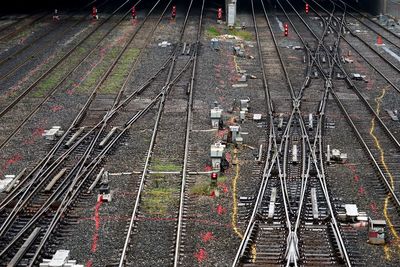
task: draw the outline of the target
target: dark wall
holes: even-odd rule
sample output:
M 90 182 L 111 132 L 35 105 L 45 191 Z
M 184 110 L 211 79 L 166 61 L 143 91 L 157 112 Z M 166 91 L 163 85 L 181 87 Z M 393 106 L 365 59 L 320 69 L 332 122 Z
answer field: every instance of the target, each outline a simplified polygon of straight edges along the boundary
M 1 7 L 0 9 L 2 13 L 9 12 L 20 12 L 18 13 L 34 12 L 41 9 L 68 8 L 74 8 L 79 6 L 83 6 L 92 1 L 86 0 L 2 0 L 1 3 Z
M 364 10 L 376 15 L 380 13 L 381 11 L 381 0 L 358 0 L 358 6 Z M 354 2 L 356 2 L 356 0 L 351 0 Z
M 60 9 L 64 8 L 74 8 L 86 5 L 94 0 L 0 0 L 1 2 L 0 12 L 2 13 L 11 12 L 9 11 L 24 13 L 44 8 L 48 9 L 52 9 L 56 8 Z M 381 7 L 380 3 L 384 0 L 342 0 L 352 4 L 360 9 L 370 12 L 374 14 L 379 14 Z M 208 5 L 219 6 L 224 7 L 225 0 L 208 0 Z M 246 9 L 250 4 L 250 0 L 237 0 L 238 4 L 238 8 L 242 8 Z M 292 4 L 300 8 L 304 5 L 302 0 L 290 0 Z M 190 0 L 175 0 L 177 5 L 186 4 Z M 108 0 L 110 4 L 116 4 L 121 3 L 125 0 Z M 142 4 L 146 4 L 146 2 L 154 2 L 154 0 L 142 0 Z M 330 1 L 324 0 L 317 0 L 318 2 L 322 3 L 326 2 L 327 3 Z M 263 0 L 266 2 L 274 2 L 274 0 Z M 133 0 L 130 2 L 134 3 L 139 0 Z M 105 0 L 96 0 L 99 3 Z M 283 0 L 281 0 L 281 2 L 286 2 Z

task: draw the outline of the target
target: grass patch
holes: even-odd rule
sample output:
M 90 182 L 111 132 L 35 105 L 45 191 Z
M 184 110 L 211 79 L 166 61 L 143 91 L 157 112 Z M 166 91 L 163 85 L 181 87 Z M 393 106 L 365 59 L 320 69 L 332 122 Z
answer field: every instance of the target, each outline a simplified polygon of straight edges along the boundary
M 254 38 L 253 37 L 251 33 L 251 32 L 245 30 L 237 29 L 229 29 L 228 32 L 228 34 L 233 35 L 242 39 L 246 41 L 250 41 Z
M 209 196 L 211 191 L 211 187 L 210 182 L 205 182 L 205 181 L 198 184 L 197 184 L 190 188 L 190 194 L 201 196 Z
M 156 162 L 152 167 L 151 169 L 152 171 L 167 172 L 181 171 L 181 166 L 177 165 L 173 163 L 166 163 Z
M 217 181 L 218 181 L 219 184 L 221 182 L 222 183 L 226 181 L 227 180 L 227 176 L 223 175 L 219 176 Z
M 109 51 L 105 52 L 107 53 L 101 62 L 99 62 L 97 66 L 93 69 L 91 71 L 84 81 L 80 86 L 78 86 L 76 91 L 80 93 L 87 93 L 91 92 L 101 79 L 104 74 L 107 70 L 109 66 L 113 61 L 120 51 L 120 48 L 116 47 L 112 47 Z
M 174 206 L 179 202 L 178 198 L 173 195 L 179 192 L 178 188 L 173 188 L 167 185 L 165 177 L 161 177 L 153 180 L 151 185 L 147 191 L 146 189 L 143 199 L 142 205 L 145 211 L 152 214 L 166 215 L 169 208 Z
M 47 78 L 46 78 L 38 84 L 37 89 L 32 93 L 33 97 L 43 97 L 60 82 L 65 74 L 70 70 L 71 66 L 78 64 L 79 60 L 87 53 L 87 49 L 80 47 L 75 50 L 71 56 L 66 59 L 53 71 L 49 74 Z
M 123 84 L 126 78 L 129 73 L 133 63 L 136 59 L 140 52 L 140 50 L 136 48 L 132 48 L 125 51 L 123 55 L 118 62 L 117 67 L 113 70 L 111 74 L 105 82 L 101 87 L 99 91 L 102 93 L 114 93 L 119 91 Z
M 153 188 L 146 192 L 143 201 L 143 206 L 146 211 L 146 212 L 156 214 L 164 215 L 168 212 L 168 207 L 172 206 L 173 204 L 177 202 L 177 199 L 173 197 L 173 194 L 178 190 L 171 188 Z
M 39 84 L 37 88 L 33 93 L 33 97 L 43 97 L 52 89 L 60 82 L 63 77 L 64 73 L 59 71 L 58 71 L 48 75 L 50 76 L 41 82 Z
M 222 34 L 220 32 L 217 28 L 210 26 L 212 27 L 209 27 L 206 31 L 206 36 L 209 38 L 214 38 Z

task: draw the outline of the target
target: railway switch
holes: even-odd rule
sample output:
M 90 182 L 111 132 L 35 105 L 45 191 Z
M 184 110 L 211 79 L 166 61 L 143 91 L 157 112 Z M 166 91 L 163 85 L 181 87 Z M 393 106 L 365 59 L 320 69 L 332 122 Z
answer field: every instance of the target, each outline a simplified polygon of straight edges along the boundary
M 52 257 L 52 259 L 43 259 L 43 262 L 38 266 L 43 267 L 49 267 L 54 266 L 67 267 L 65 266 L 74 267 L 83 267 L 84 265 L 79 264 L 78 265 L 76 260 L 74 260 L 70 259 L 70 251 L 68 250 L 57 250 L 55 254 Z
M 61 137 L 63 135 L 64 131 L 61 130 L 61 126 L 53 126 L 51 129 L 47 130 L 46 129 L 42 135 L 43 136 L 44 136 L 46 140 L 53 141 L 57 138 L 55 137 Z
M 341 153 L 341 151 L 337 149 L 331 149 L 329 144 L 327 147 L 326 160 L 328 164 L 333 163 L 345 163 L 347 160 L 347 153 Z
M 14 180 L 15 179 L 15 175 L 6 175 L 5 174 L 4 179 L 0 179 L 0 192 L 6 191 L 6 190 Z

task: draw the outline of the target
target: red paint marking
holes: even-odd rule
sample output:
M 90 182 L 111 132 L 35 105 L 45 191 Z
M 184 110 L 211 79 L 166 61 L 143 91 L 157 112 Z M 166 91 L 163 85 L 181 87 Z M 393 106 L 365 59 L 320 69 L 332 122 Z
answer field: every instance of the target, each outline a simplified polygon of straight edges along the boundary
M 22 156 L 19 154 L 15 154 L 4 163 L 2 169 L 3 171 L 7 170 L 10 166 L 16 163 L 22 159 Z
M 360 176 L 355 173 L 357 173 L 356 169 L 356 165 L 355 164 L 351 164 L 349 163 L 345 165 L 348 169 L 352 172 L 353 176 L 355 182 L 359 182 L 360 178 Z
M 228 152 L 226 154 L 226 159 L 229 163 L 231 161 L 232 157 L 231 158 L 231 154 L 232 153 Z
M 33 131 L 32 135 L 33 137 L 42 136 L 43 132 L 44 134 L 45 129 L 40 127 L 38 128 L 37 128 Z
M 207 258 L 207 254 L 205 250 L 206 249 L 201 248 L 196 254 L 195 252 L 195 256 L 198 262 L 202 262 Z
M 229 190 L 226 184 L 225 183 L 221 183 L 217 185 L 221 188 L 222 188 L 222 189 L 224 193 L 228 193 L 229 191 Z
M 24 144 L 29 145 L 33 144 L 37 138 L 42 137 L 42 135 L 44 132 L 45 131 L 44 128 L 40 127 L 39 128 L 35 128 L 32 133 L 30 138 L 25 140 L 24 143 Z
M 212 233 L 213 232 L 208 232 L 204 234 L 201 234 L 201 238 L 204 243 L 205 243 L 213 239 L 214 239 L 214 237 Z
M 223 215 L 221 214 L 225 213 L 226 209 L 222 207 L 223 206 L 219 204 L 217 207 L 217 211 L 218 215 Z
M 100 226 L 100 217 L 99 210 L 103 202 L 102 199 L 101 195 L 100 197 L 97 203 L 96 202 L 95 211 L 94 219 L 95 221 L 95 233 L 94 233 L 92 242 L 91 251 L 93 253 L 95 253 L 97 249 L 97 245 L 99 237 L 98 233 Z
M 27 81 L 38 72 L 39 72 L 41 68 L 49 63 L 55 56 L 54 54 L 49 57 L 42 63 L 38 65 L 32 70 L 27 73 L 22 79 L 18 80 L 18 81 L 14 86 L 10 87 L 8 91 L 0 96 L 0 99 L 6 99 L 11 96 L 12 96 L 17 93 L 18 89 L 19 91 Z
M 92 267 L 93 263 L 93 262 L 94 261 L 90 260 L 86 263 L 86 267 Z
M 363 186 L 361 186 L 360 188 L 359 186 L 358 194 L 362 196 L 363 195 L 365 195 L 365 190 Z
M 211 199 L 212 198 L 215 198 L 216 197 L 215 192 L 213 189 L 210 194 Z
M 372 211 L 375 215 L 377 212 L 377 206 L 375 202 L 372 202 L 370 205 L 371 212 Z
M 59 105 L 55 105 L 49 108 L 54 112 L 57 112 L 63 109 L 63 106 Z
M 222 138 L 225 134 L 226 132 L 227 134 L 228 129 L 223 129 L 225 130 L 218 130 L 217 133 L 217 137 L 218 137 Z
M 205 171 L 207 172 L 212 170 L 212 166 L 206 165 L 204 168 Z
M 190 219 L 190 218 L 186 220 L 189 221 L 190 221 L 196 224 L 203 224 L 207 226 L 213 225 L 214 226 L 224 227 L 225 228 L 230 229 L 232 228 L 231 224 L 224 224 L 218 221 L 205 220 L 199 219 Z M 177 219 L 175 218 L 168 218 L 152 217 L 148 217 L 144 218 L 140 217 L 136 220 L 141 221 L 177 221 Z M 198 218 L 201 218 L 207 216 L 204 214 L 195 214 L 194 216 Z

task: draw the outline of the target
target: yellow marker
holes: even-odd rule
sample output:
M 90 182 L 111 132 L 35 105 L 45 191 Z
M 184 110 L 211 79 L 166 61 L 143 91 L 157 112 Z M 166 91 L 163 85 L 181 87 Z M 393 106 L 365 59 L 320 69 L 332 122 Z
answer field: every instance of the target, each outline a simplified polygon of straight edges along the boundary
M 232 182 L 233 199 L 233 203 L 232 222 L 232 227 L 235 233 L 242 239 L 243 239 L 243 235 L 240 231 L 237 226 L 237 215 L 238 211 L 237 198 L 237 181 L 239 177 L 240 171 L 240 166 L 238 161 L 237 150 L 235 147 L 234 152 L 234 161 L 235 161 L 239 164 L 236 164 L 236 167 L 235 176 Z
M 390 185 L 393 190 L 394 186 L 394 179 L 385 161 L 384 151 L 380 144 L 379 139 L 374 135 L 375 127 L 375 118 L 372 118 L 371 123 L 370 135 L 373 137 L 375 145 L 378 149 L 380 153 L 380 160 L 384 168 L 390 179 Z M 392 234 L 396 240 L 397 248 L 400 249 L 399 240 L 399 236 L 389 216 L 388 211 L 388 204 L 390 197 L 390 193 L 388 193 L 385 199 L 384 204 L 384 216 L 388 224 L 390 230 Z M 382 99 L 385 95 L 387 87 L 382 89 L 382 93 L 379 97 L 375 98 L 377 105 L 376 112 L 378 116 L 380 112 L 381 103 Z M 384 247 L 385 259 L 387 260 L 391 260 L 390 249 L 386 243 Z
M 242 234 L 237 226 L 237 215 L 238 211 L 237 200 L 237 180 L 239 179 L 240 175 L 240 166 L 238 156 L 238 149 L 234 148 L 234 161 L 236 161 L 235 177 L 234 178 L 232 182 L 233 200 L 232 224 L 232 227 L 235 233 L 242 239 L 243 239 L 243 234 Z M 254 243 L 251 247 L 251 254 L 252 262 L 255 262 L 256 256 L 256 246 Z
M 236 58 L 236 56 L 233 56 L 234 60 L 234 62 L 237 74 L 238 73 L 240 73 L 241 69 L 237 63 Z

